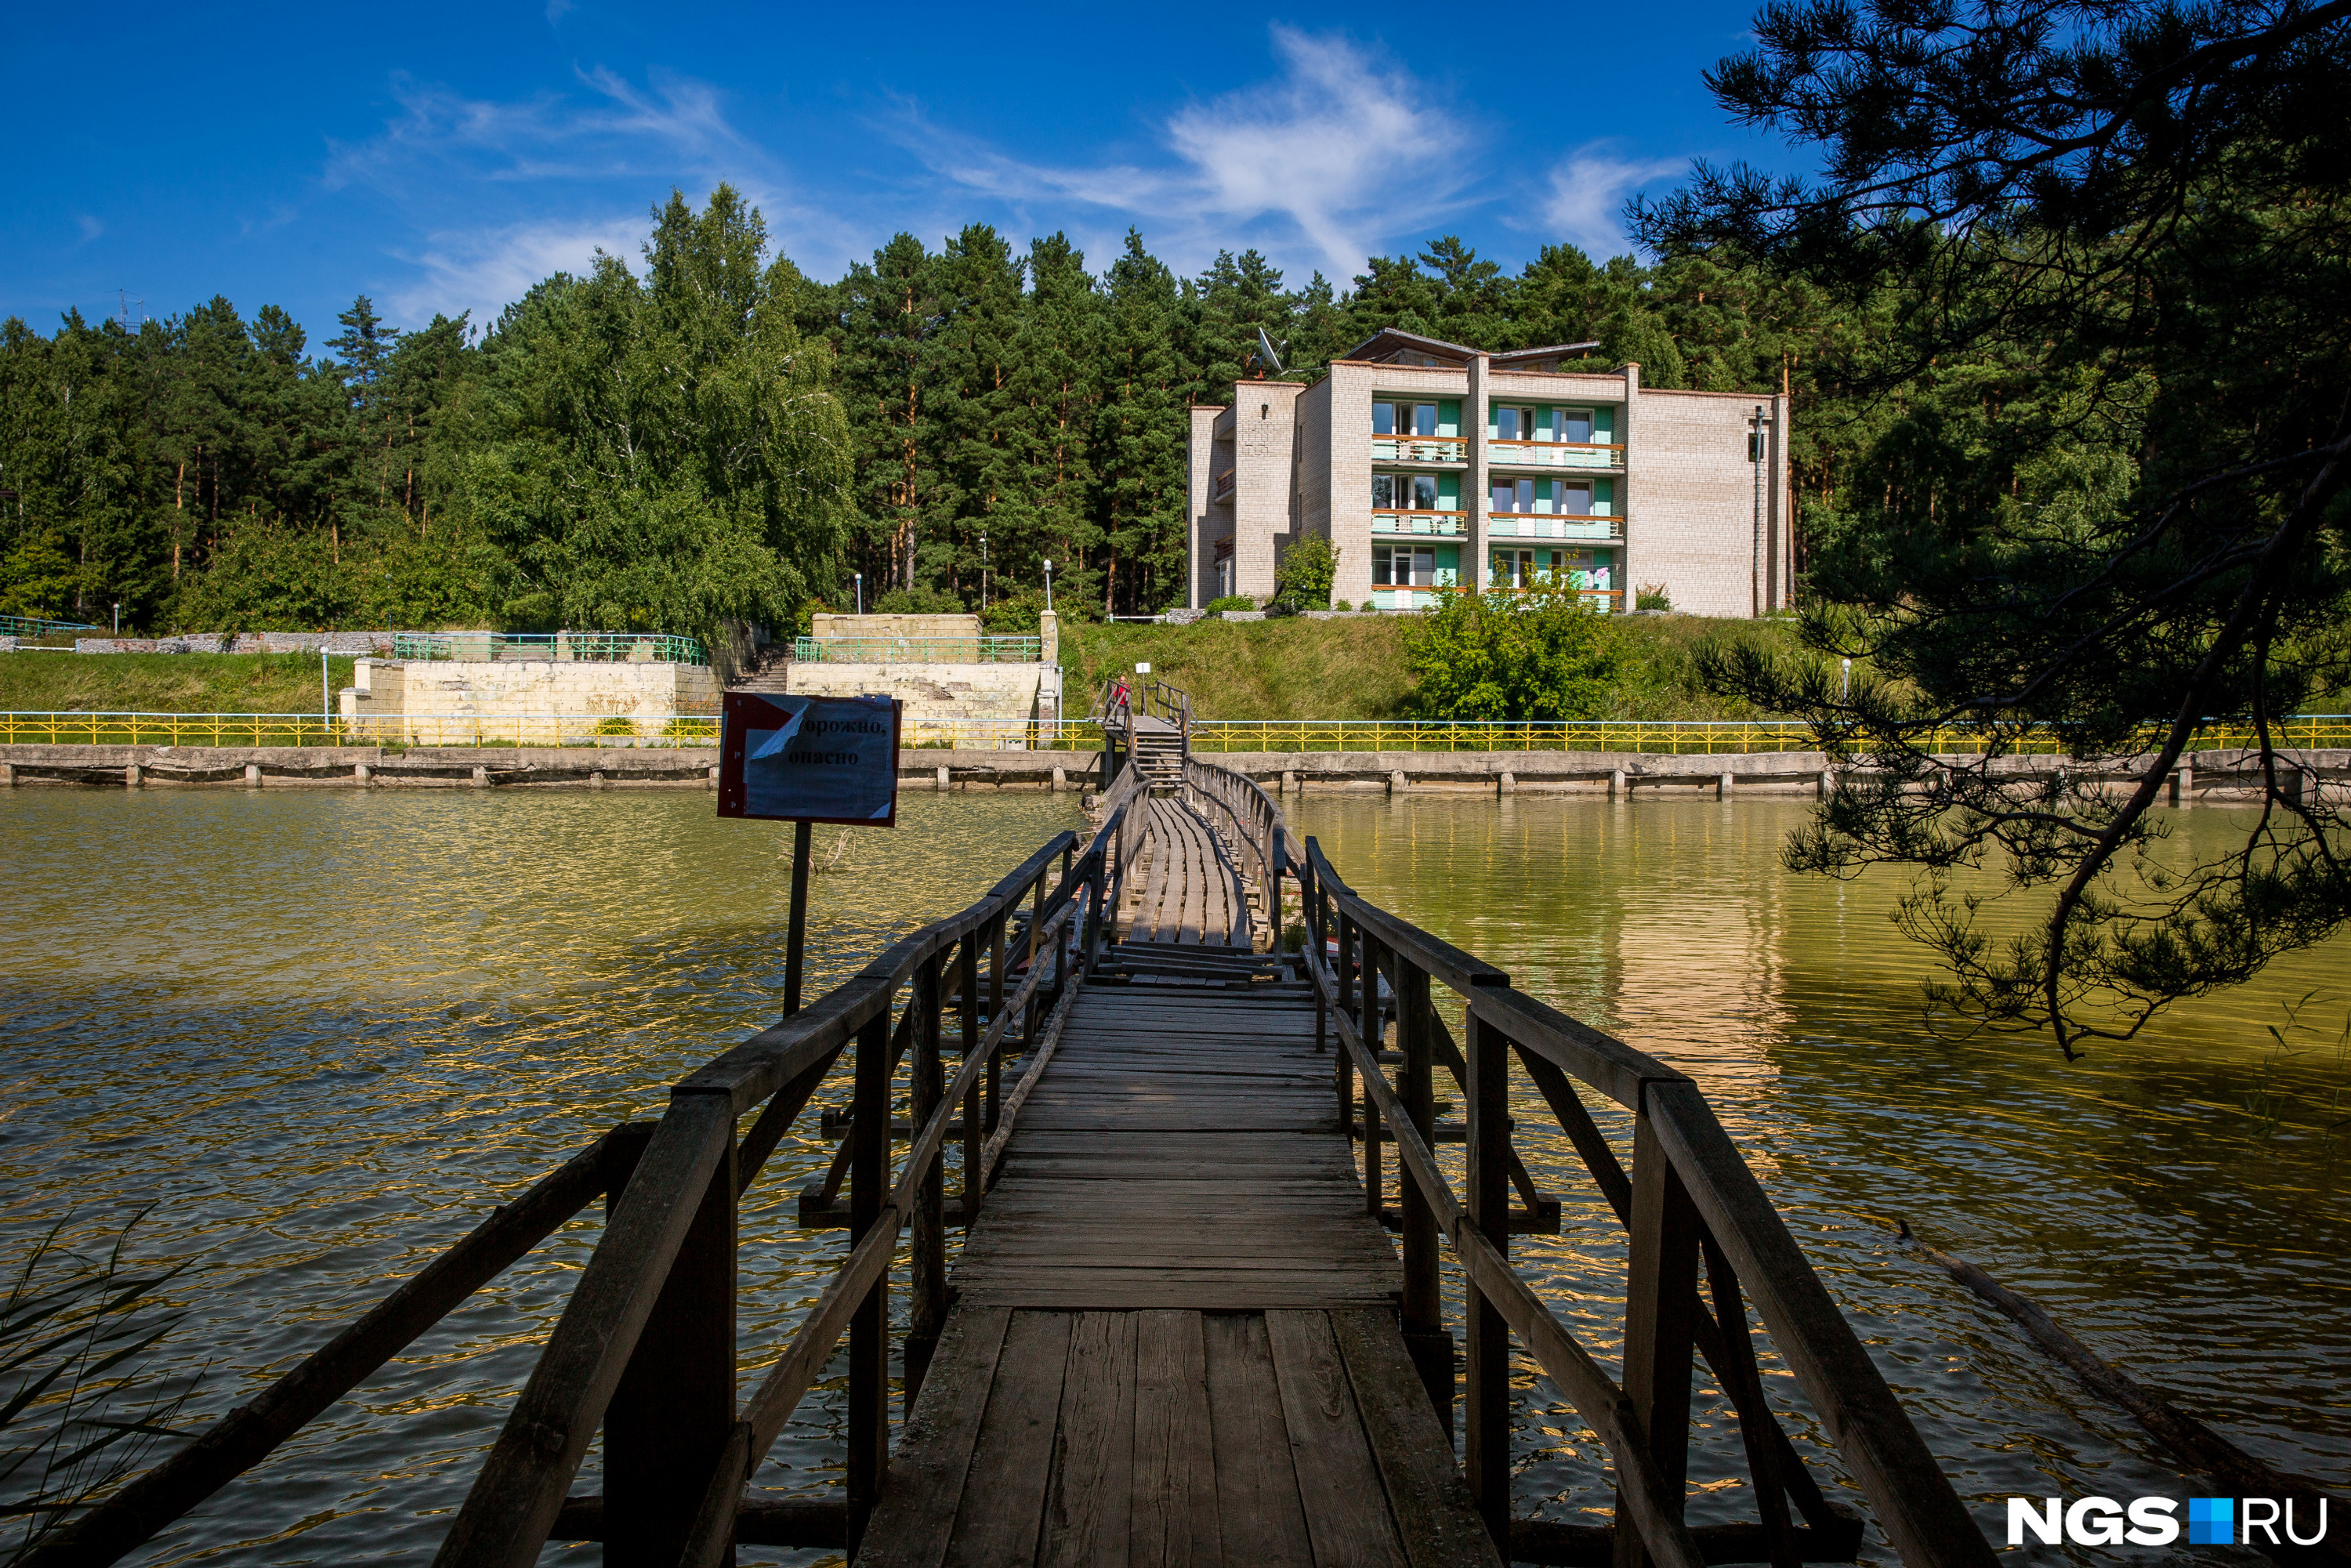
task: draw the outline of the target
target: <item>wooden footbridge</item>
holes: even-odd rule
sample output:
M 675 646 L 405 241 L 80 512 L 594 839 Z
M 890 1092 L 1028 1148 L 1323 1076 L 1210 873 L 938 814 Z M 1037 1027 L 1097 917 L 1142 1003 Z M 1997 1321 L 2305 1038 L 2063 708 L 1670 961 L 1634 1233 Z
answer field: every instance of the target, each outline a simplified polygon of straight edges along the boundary
M 1252 782 L 1179 753 L 1172 773 L 1114 744 L 1095 832 L 1059 835 L 966 911 L 907 935 L 844 985 L 677 1082 L 658 1122 L 618 1125 L 512 1202 L 273 1386 L 25 1562 L 111 1563 L 235 1479 L 580 1209 L 603 1201 L 604 1233 L 447 1534 L 437 1562 L 522 1568 L 551 1540 L 601 1542 L 608 1563 L 709 1567 L 746 1546 L 834 1547 L 861 1568 L 1035 1564 L 1339 1568 L 1525 1563 L 1698 1568 L 1700 1563 L 1853 1561 L 1864 1542 L 1864 1514 L 1824 1493 L 1764 1397 L 1750 1309 L 1802 1390 L 1882 1535 L 1907 1563 L 1988 1565 L 1991 1551 L 1694 1084 L 1683 1075 L 1514 989 L 1506 975 L 1359 897 Z M 1603 1368 L 1509 1263 L 1511 1232 L 1543 1227 L 1546 1211 L 1512 1145 L 1512 1073 L 1531 1081 L 1630 1237 L 1622 1372 Z M 741 1386 L 735 1306 L 741 1195 L 822 1090 L 850 1101 L 836 1160 L 801 1196 L 801 1222 L 845 1228 L 846 1254 L 830 1286 L 755 1387 Z M 1510 1453 L 1513 1350 L 1552 1381 L 1606 1449 L 1616 1493 L 1613 1519 L 1573 1525 L 1512 1516 Z M 846 1360 L 846 1463 L 834 1498 L 774 1501 L 746 1486 L 814 1382 Z M 1692 1385 L 1700 1364 L 1736 1408 L 1755 1517 L 1695 1528 L 1684 1521 Z M 1630 1169 L 1585 1108 L 1591 1092 L 1633 1113 Z M 1447 1321 L 1439 1268 L 1448 1251 L 1465 1280 L 1466 1316 Z M 1285 895 L 1307 932 L 1302 952 L 1278 952 Z M 1458 1190 L 1433 1150 L 1466 1139 Z M 1457 1123 L 1437 1122 L 1439 1082 L 1461 1105 Z M 580 1473 L 601 1431 L 601 1477 Z

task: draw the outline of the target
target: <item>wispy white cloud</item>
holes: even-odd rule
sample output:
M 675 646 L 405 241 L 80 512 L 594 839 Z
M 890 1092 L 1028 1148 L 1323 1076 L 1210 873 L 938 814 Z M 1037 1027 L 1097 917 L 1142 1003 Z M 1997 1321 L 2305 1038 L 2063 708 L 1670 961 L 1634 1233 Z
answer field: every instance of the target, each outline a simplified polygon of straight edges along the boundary
M 1572 152 L 1551 171 L 1549 193 L 1541 209 L 1545 225 L 1552 233 L 1562 235 L 1591 255 L 1603 257 L 1625 253 L 1632 247 L 1621 224 L 1625 199 L 1642 186 L 1680 173 L 1687 168 L 1687 160 L 1638 160 L 1614 156 L 1607 141 L 1589 143 Z
M 694 79 L 655 70 L 643 89 L 604 68 L 575 71 L 578 81 L 594 95 L 587 104 L 551 92 L 516 101 L 472 99 L 403 76 L 393 78 L 392 93 L 402 112 L 378 135 L 357 144 L 333 143 L 324 180 L 330 189 L 355 183 L 407 190 L 424 177 L 455 172 L 475 179 L 511 182 L 645 176 L 732 164 L 763 172 L 771 165 L 767 154 L 727 122 L 716 89 Z
M 97 239 L 106 232 L 106 226 L 102 221 L 89 214 L 76 214 L 75 222 L 80 236 L 80 243 L 87 244 Z
M 632 264 L 650 227 L 647 219 L 615 217 L 602 220 L 524 223 L 492 231 L 451 231 L 431 235 L 421 248 L 400 256 L 417 269 L 412 281 L 391 288 L 385 299 L 392 320 L 423 323 L 437 312 L 453 316 L 468 309 L 475 326 L 490 326 L 506 305 L 522 297 L 531 287 L 558 272 L 585 273 L 600 249 Z
M 1154 246 L 1183 251 L 1189 238 L 1235 245 L 1235 235 L 1264 228 L 1342 280 L 1354 274 L 1382 240 L 1423 228 L 1462 197 L 1472 130 L 1443 91 L 1379 53 L 1345 38 L 1276 26 L 1271 36 L 1280 70 L 1277 79 L 1189 106 L 1169 117 L 1160 131 L 1171 161 L 1157 166 L 1137 162 L 1060 165 L 1022 161 L 916 125 L 904 142 L 939 174 L 964 189 L 1013 203 L 1073 203 L 1113 210 L 1155 225 Z

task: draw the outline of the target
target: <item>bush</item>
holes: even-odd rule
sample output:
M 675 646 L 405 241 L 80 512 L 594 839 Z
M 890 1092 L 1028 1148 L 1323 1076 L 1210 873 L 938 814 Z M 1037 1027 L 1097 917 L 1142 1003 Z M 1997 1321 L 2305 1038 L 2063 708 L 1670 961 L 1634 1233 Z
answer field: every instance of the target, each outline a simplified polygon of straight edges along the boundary
M 1420 716 L 1443 719 L 1557 720 L 1599 716 L 1608 710 L 1623 662 L 1615 635 L 1601 615 L 1585 606 L 1573 588 L 1552 587 L 1527 592 L 1448 595 L 1442 606 L 1407 633 L 1407 660 L 1418 683 L 1412 703 Z
M 893 589 L 877 598 L 871 607 L 871 612 L 882 614 L 956 614 L 967 612 L 965 605 L 954 595 L 925 586 L 918 586 L 912 589 Z
M 1276 571 L 1276 597 L 1293 610 L 1328 608 L 1341 554 L 1323 536 L 1310 536 L 1292 544 L 1282 556 Z
M 983 630 L 990 635 L 1034 635 L 1038 633 L 1045 603 L 1041 590 L 1023 588 L 1002 597 L 993 599 L 982 616 Z
M 1669 612 L 1672 607 L 1665 584 L 1660 583 L 1638 585 L 1635 594 L 1635 610 Z
M 1236 594 L 1223 596 L 1210 601 L 1204 608 L 1207 612 L 1216 612 L 1227 611 L 1250 612 L 1258 608 L 1257 601 L 1249 596 Z
M 1336 601 L 1332 608 L 1339 612 L 1351 612 L 1353 607 L 1349 601 L 1341 600 Z
M 601 720 L 596 727 L 595 732 L 598 736 L 633 737 L 638 733 L 632 718 L 622 716 L 613 716 Z

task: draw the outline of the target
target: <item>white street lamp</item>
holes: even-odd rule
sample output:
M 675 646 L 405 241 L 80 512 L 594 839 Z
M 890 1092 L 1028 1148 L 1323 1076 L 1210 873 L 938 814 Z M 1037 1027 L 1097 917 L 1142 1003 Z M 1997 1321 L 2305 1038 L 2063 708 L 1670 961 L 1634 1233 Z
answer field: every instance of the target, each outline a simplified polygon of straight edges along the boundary
M 1048 559 L 1043 561 L 1046 604 L 1047 612 L 1052 611 L 1052 584 L 1051 580 L 1052 568 L 1051 561 Z
M 862 571 L 854 574 L 856 613 L 862 616 Z

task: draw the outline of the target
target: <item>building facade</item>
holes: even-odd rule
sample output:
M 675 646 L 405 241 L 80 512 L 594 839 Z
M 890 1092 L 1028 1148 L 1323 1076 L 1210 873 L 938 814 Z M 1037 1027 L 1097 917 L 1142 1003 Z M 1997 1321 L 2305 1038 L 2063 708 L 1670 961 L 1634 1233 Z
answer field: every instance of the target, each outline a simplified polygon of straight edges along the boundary
M 1604 375 L 1561 371 L 1597 345 L 1574 343 L 1494 355 L 1390 329 L 1359 345 L 1314 382 L 1238 382 L 1231 405 L 1192 408 L 1189 447 L 1190 604 L 1196 608 L 1224 595 L 1271 596 L 1280 557 L 1301 539 L 1324 536 L 1339 552 L 1333 599 L 1387 610 L 1432 609 L 1446 593 L 1571 581 L 1601 610 L 1633 609 L 1635 591 L 1661 587 L 1674 609 L 1712 616 L 1755 616 L 1788 605 L 1793 593 L 1785 397 L 1643 388 L 1637 363 Z

